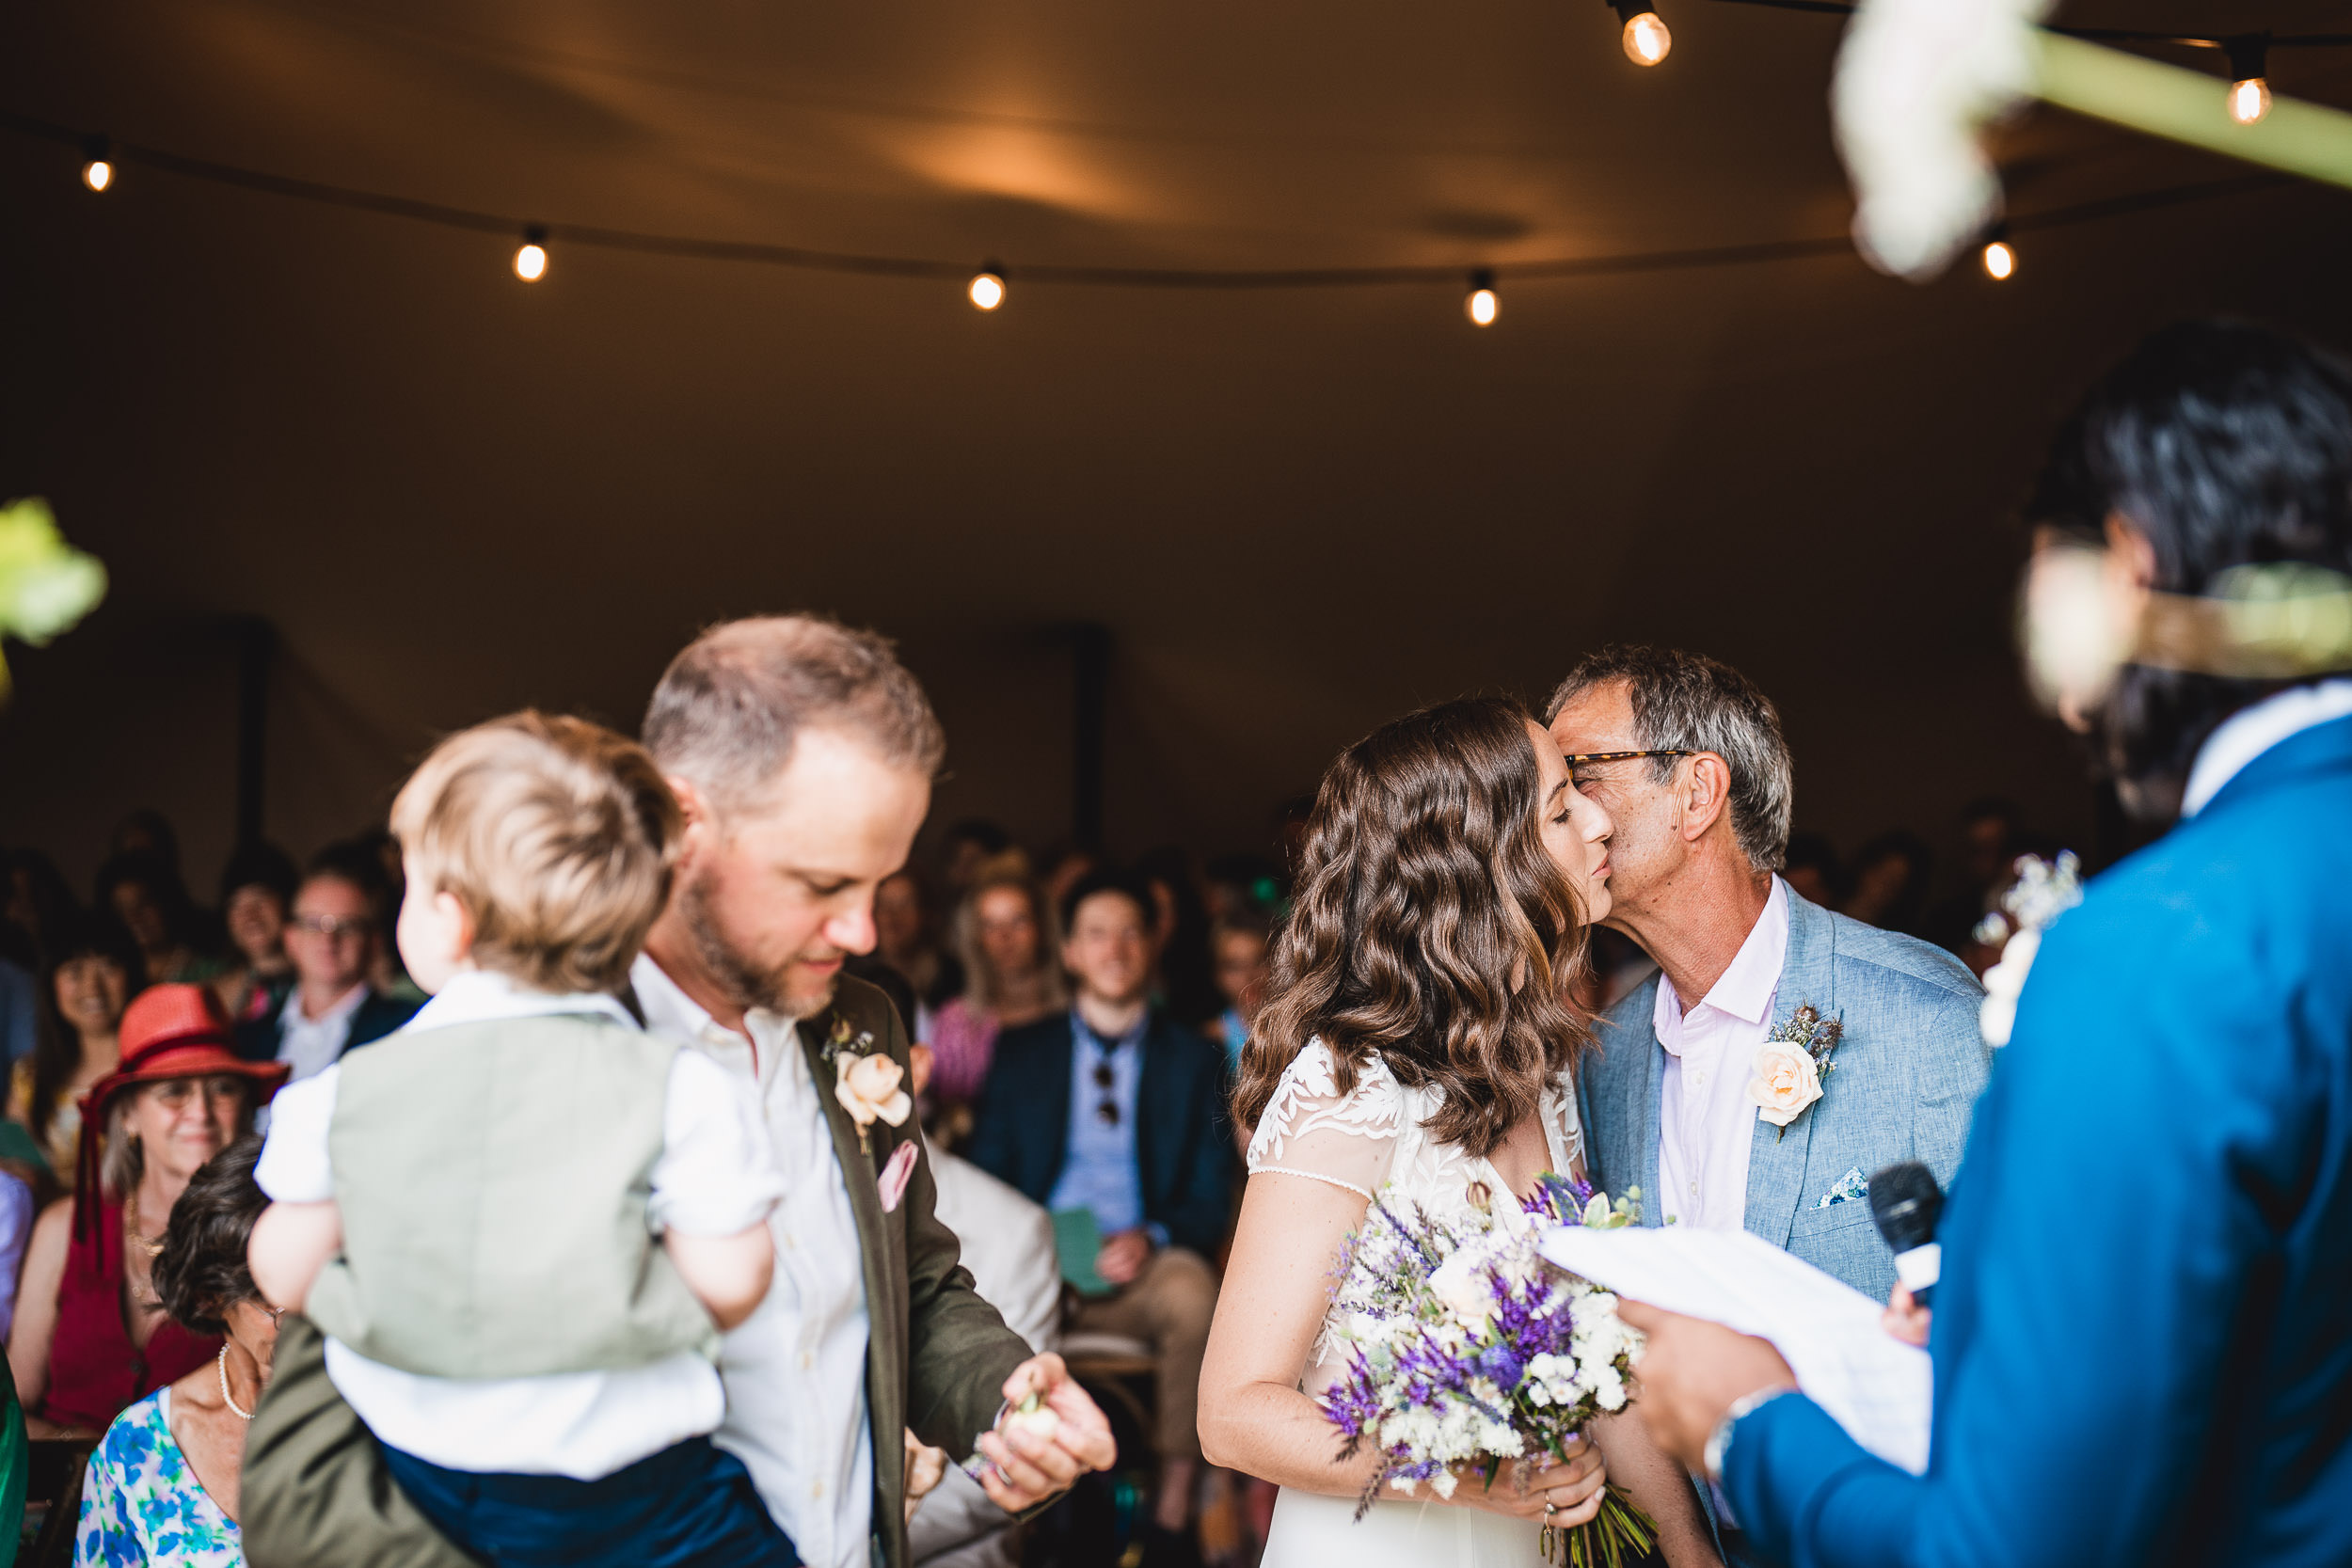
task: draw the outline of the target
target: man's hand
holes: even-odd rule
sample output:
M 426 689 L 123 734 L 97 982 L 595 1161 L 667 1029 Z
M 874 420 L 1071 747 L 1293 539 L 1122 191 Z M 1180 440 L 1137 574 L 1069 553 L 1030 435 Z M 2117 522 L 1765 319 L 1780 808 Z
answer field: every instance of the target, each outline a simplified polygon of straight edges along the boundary
M 1098 1253 L 1097 1271 L 1107 1283 L 1121 1287 L 1133 1281 L 1153 1251 L 1152 1240 L 1144 1229 L 1137 1227 L 1115 1233 L 1104 1241 Z
M 1084 1390 L 1071 1379 L 1060 1356 L 1046 1353 L 1018 1366 L 1002 1387 L 1007 1405 L 1016 1407 L 1035 1392 L 1057 1419 L 1050 1434 L 1029 1429 L 1009 1413 L 994 1431 L 980 1434 L 977 1447 L 989 1463 L 976 1478 L 990 1499 L 1010 1513 L 1020 1514 L 1066 1490 L 1087 1470 L 1108 1470 L 1116 1460 L 1116 1447 L 1107 1420 Z
M 1637 1371 L 1641 1393 L 1633 1407 L 1660 1449 L 1693 1473 L 1700 1473 L 1706 1442 L 1735 1402 L 1751 1394 L 1797 1385 L 1792 1370 L 1771 1343 L 1708 1322 L 1664 1312 L 1647 1305 L 1628 1301 L 1620 1304 L 1620 1319 L 1649 1337 Z
M 1906 1287 L 1898 1282 L 1882 1317 L 1882 1325 L 1886 1333 L 1902 1342 L 1921 1348 L 1928 1346 L 1932 1309 L 1919 1305 Z

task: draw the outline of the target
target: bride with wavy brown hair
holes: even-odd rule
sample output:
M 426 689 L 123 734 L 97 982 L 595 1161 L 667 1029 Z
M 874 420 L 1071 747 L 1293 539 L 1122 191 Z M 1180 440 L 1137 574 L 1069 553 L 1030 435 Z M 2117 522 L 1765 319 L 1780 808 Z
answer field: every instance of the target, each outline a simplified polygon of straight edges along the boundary
M 1343 1461 L 1338 1435 L 1311 1397 L 1344 1370 L 1329 1317 L 1331 1271 L 1343 1241 L 1386 1184 L 1438 1214 L 1469 1205 L 1473 1183 L 1527 1196 L 1546 1171 L 1583 1175 L 1573 1068 L 1592 1036 L 1567 988 L 1584 959 L 1587 928 L 1610 911 L 1607 814 L 1575 790 L 1559 749 L 1521 704 L 1481 697 L 1441 704 L 1386 724 L 1342 753 L 1323 779 L 1309 828 L 1293 912 L 1276 948 L 1274 982 L 1234 1097 L 1237 1121 L 1251 1129 L 1247 1193 L 1201 1375 L 1200 1433 L 1207 1459 L 1280 1486 L 1262 1568 L 1418 1568 L 1430 1563 L 1537 1566 L 1542 1526 L 1575 1527 L 1594 1517 L 1609 1470 L 1661 1524 L 1663 1550 L 1675 1567 L 1717 1561 L 1688 1482 L 1630 1421 L 1612 1423 L 1566 1463 L 1512 1464 L 1493 1483 L 1458 1486 L 1451 1497 L 1387 1496 L 1355 1523 L 1356 1501 L 1379 1462 L 1370 1451 Z

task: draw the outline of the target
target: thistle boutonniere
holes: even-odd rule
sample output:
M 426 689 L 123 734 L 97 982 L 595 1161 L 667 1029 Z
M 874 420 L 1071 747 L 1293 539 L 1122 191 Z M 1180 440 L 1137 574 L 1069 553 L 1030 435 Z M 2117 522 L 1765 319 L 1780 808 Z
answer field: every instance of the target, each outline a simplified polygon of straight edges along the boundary
M 884 1052 L 873 1049 L 874 1037 L 870 1030 L 853 1033 L 849 1021 L 835 1014 L 834 1025 L 819 1052 L 820 1059 L 833 1063 L 837 1073 L 834 1095 L 857 1126 L 861 1152 L 871 1153 L 869 1127 L 878 1119 L 895 1128 L 904 1123 L 911 1113 L 913 1101 L 902 1086 L 905 1069 Z
M 1844 1038 L 1842 1018 L 1825 1018 L 1807 1001 L 1768 1034 L 1755 1059 L 1755 1075 L 1748 1088 L 1749 1100 L 1758 1107 L 1758 1119 L 1776 1125 L 1783 1139 L 1790 1123 L 1823 1096 L 1823 1083 L 1836 1068 L 1831 1056 Z

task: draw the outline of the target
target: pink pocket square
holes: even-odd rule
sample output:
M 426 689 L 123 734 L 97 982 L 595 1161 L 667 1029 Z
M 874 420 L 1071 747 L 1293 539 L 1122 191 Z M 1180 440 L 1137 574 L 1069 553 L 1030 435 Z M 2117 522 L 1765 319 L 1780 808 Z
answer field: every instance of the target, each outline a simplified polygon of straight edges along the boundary
M 912 1138 L 898 1145 L 880 1174 L 879 1181 L 882 1208 L 885 1213 L 894 1212 L 902 1199 L 918 1157 L 920 1141 Z

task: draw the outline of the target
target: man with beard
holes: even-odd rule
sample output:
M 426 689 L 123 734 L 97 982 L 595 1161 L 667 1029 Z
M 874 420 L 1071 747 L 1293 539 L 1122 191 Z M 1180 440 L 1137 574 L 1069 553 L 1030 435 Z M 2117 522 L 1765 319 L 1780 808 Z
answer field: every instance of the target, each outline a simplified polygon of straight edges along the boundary
M 2061 436 L 2028 515 L 2036 526 L 2028 651 L 2044 695 L 2095 747 L 2131 810 L 2174 825 L 2164 838 L 2101 875 L 2043 934 L 1937 1237 L 1943 1252 L 1931 1336 L 1934 1393 L 1930 1467 L 1915 1477 L 1864 1451 L 1803 1393 L 1771 1344 L 1629 1303 L 1623 1316 L 1649 1332 L 1639 1410 L 1668 1452 L 1716 1478 L 1751 1539 L 1774 1560 L 1817 1568 L 1920 1565 L 2341 1564 L 2352 1556 L 2352 367 L 2253 326 L 2212 323 L 2158 332 L 2096 387 Z
M 714 1441 L 742 1460 L 775 1519 L 816 1568 L 904 1565 L 905 1429 L 953 1455 L 980 1454 L 983 1490 L 1011 1513 L 1032 1509 L 1115 1456 L 1107 1424 L 1054 1354 L 1036 1355 L 973 1291 L 953 1236 L 933 1215 L 934 1186 L 900 1085 L 908 1056 L 903 1024 L 881 990 L 840 974 L 845 956 L 872 949 L 874 890 L 904 859 L 924 816 L 945 742 L 922 690 L 880 639 L 811 617 L 775 617 L 722 624 L 674 659 L 650 703 L 643 738 L 676 793 L 685 819 L 670 900 L 631 973 L 631 1000 L 652 1033 L 703 1051 L 741 1077 L 761 1106 L 787 1195 L 773 1213 L 776 1279 L 758 1311 L 725 1338 L 720 1363 L 728 1408 Z M 434 1533 L 385 1474 L 375 1445 L 326 1379 L 317 1332 L 289 1314 L 278 1340 L 276 1374 L 250 1430 L 243 1480 L 246 1554 L 259 1566 L 360 1562 L 454 1568 L 468 1560 Z M 1049 1435 L 1004 1417 L 1031 1391 L 1058 1418 Z

